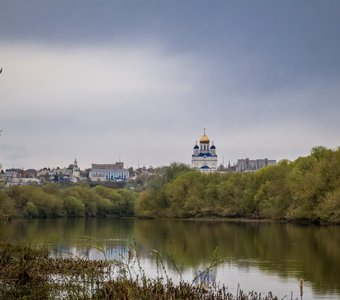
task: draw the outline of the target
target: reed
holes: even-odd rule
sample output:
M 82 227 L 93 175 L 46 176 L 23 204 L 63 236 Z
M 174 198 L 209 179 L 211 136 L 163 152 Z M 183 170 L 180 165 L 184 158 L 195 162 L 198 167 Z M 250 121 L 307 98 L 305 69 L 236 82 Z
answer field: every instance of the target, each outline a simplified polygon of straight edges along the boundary
M 155 279 L 147 278 L 139 263 L 138 255 L 129 255 L 126 261 L 91 260 L 83 258 L 71 258 L 51 257 L 47 248 L 21 244 L 13 244 L 6 242 L 0 242 L 0 299 L 82 299 L 86 300 L 113 299 L 185 299 L 228 300 L 279 300 L 270 293 L 264 296 L 253 291 L 248 293 L 239 290 L 236 296 L 232 295 L 225 286 L 205 286 L 181 281 L 176 285 L 166 274 L 166 278 L 159 277 Z M 139 274 L 133 274 L 132 267 L 135 263 L 139 269 Z M 165 268 L 162 260 L 158 253 L 160 268 Z

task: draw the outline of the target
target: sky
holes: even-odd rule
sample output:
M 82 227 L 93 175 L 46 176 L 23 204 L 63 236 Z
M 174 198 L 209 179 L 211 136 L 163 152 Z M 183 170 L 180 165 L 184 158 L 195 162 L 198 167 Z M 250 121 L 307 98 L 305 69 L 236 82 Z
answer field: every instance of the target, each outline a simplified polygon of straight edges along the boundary
M 295 159 L 309 154 L 312 147 L 321 145 L 334 149 L 340 145 L 340 0 L 288 0 L 284 1 L 224 0 L 209 1 L 195 0 L 116 0 L 0 0 L 0 66 L 3 70 L 0 76 L 0 127 L 3 131 L 0 137 L 0 163 L 5 168 L 15 167 L 22 168 L 65 167 L 77 158 L 80 168 L 90 168 L 92 163 L 113 163 L 120 160 L 127 166 L 161 166 L 176 162 L 190 164 L 194 146 L 206 128 L 207 135 L 215 144 L 219 163 L 232 164 L 241 158 Z

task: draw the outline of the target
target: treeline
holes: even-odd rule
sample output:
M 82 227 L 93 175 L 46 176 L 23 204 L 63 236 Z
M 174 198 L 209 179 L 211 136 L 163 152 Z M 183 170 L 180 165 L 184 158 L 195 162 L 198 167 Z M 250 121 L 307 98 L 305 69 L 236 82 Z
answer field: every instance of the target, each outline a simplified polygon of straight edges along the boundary
M 55 184 L 48 184 L 41 186 L 15 186 L 0 192 L 0 213 L 4 216 L 15 217 L 38 218 L 63 217 L 64 216 L 72 217 L 95 216 L 132 216 L 134 213 L 134 206 L 136 195 L 134 192 L 124 189 L 115 189 L 109 188 L 99 185 L 92 188 L 85 185 L 78 185 L 65 187 Z
M 173 164 L 164 171 L 151 178 L 147 190 L 140 193 L 135 209 L 135 215 L 146 217 L 228 217 L 259 218 L 334 223 L 340 223 L 340 149 L 333 150 L 322 147 L 314 147 L 308 157 L 301 157 L 292 162 L 286 161 L 281 161 L 275 166 L 269 166 L 253 173 L 232 173 L 224 174 L 218 173 L 208 174 L 185 170 L 184 166 Z
M 144 184 L 144 190 L 138 193 L 125 189 L 115 189 L 98 185 L 94 187 L 83 185 L 77 185 L 65 187 L 55 184 L 49 184 L 41 186 L 16 186 L 0 191 L 0 215 L 19 217 L 38 218 L 69 216 L 75 217 L 82 216 L 113 216 L 168 217 L 193 218 L 198 217 L 263 218 L 282 220 L 334 223 L 340 223 L 340 149 L 333 150 L 322 147 L 314 147 L 308 157 L 301 157 L 292 162 L 284 160 L 279 162 L 276 166 L 269 166 L 253 173 L 218 173 L 204 174 L 191 170 L 188 166 L 175 163 L 169 166 L 156 169 L 154 175 L 150 176 Z

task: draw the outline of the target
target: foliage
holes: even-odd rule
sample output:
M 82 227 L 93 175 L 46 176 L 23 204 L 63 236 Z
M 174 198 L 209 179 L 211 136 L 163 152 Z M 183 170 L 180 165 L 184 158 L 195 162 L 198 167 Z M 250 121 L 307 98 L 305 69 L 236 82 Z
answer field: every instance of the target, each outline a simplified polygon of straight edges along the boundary
M 134 213 L 134 204 L 136 196 L 134 192 L 126 190 L 122 190 L 99 186 L 92 188 L 85 185 L 77 185 L 65 187 L 55 184 L 48 184 L 41 186 L 17 186 L 11 187 L 5 191 L 0 191 L 0 213 L 10 216 L 19 216 L 30 218 L 41 218 L 60 217 L 65 216 L 70 217 L 99 216 L 132 216 Z
M 29 217 L 34 218 L 39 217 L 39 213 L 38 209 L 34 203 L 30 201 L 29 200 L 26 204 L 25 209 L 25 216 L 31 218 Z
M 340 149 L 332 150 L 320 146 L 312 149 L 311 154 L 306 157 L 301 157 L 292 162 L 284 160 L 273 166 L 269 166 L 252 173 L 223 173 L 205 174 L 184 169 L 178 172 L 178 166 L 174 165 L 159 171 L 149 181 L 148 188 L 139 195 L 135 212 L 137 216 L 150 217 L 230 217 L 263 218 L 332 223 L 340 223 Z
M 14 216 L 15 212 L 14 211 L 14 204 L 11 200 L 6 193 L 0 190 L 0 215 L 7 216 L 9 217 Z
M 284 160 L 273 166 L 268 166 L 256 172 L 248 173 L 217 173 L 205 174 L 192 170 L 186 165 L 174 163 L 169 166 L 154 169 L 152 175 L 146 179 L 143 190 L 137 194 L 131 190 L 111 188 L 99 185 L 92 187 L 85 185 L 75 185 L 67 187 L 63 187 L 56 184 L 49 184 L 42 186 L 16 186 L 0 192 L 0 213 L 8 217 L 18 216 L 46 218 L 66 216 L 73 217 L 84 216 L 88 217 L 101 216 L 135 216 L 152 218 L 157 217 L 179 217 L 183 218 L 208 217 L 223 217 L 262 218 L 321 223 L 340 223 L 340 149 L 333 150 L 321 146 L 312 148 L 310 156 L 299 158 L 292 162 Z
M 73 196 L 67 196 L 64 201 L 64 205 L 67 215 L 75 217 L 84 216 L 85 208 L 84 203 L 82 203 L 82 201 L 77 198 Z

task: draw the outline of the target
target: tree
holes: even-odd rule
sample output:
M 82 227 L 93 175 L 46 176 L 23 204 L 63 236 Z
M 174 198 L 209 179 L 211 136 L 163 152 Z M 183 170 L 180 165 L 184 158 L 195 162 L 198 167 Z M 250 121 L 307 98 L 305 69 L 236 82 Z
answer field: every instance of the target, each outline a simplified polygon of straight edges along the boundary
M 135 192 L 124 189 L 121 189 L 116 192 L 119 194 L 120 194 L 123 200 L 123 202 L 121 208 L 120 214 L 127 215 L 125 216 L 130 216 L 134 215 L 134 206 L 136 198 L 136 194 Z
M 1 191 L 0 192 L 0 215 L 3 216 L 9 217 L 14 216 L 14 211 L 15 213 L 14 206 L 14 201 L 8 197 L 8 196 L 5 192 Z
M 68 216 L 75 217 L 84 216 L 85 210 L 85 208 L 84 203 L 80 202 L 82 201 L 73 196 L 67 196 L 64 201 L 64 207 Z
M 292 197 L 292 202 L 287 212 L 287 217 L 294 219 L 302 219 L 315 220 L 317 217 L 315 213 L 317 205 L 320 200 L 320 182 L 319 178 L 320 164 L 315 156 L 311 155 L 312 156 L 298 158 L 293 164 L 293 168 L 288 177 L 288 182 Z
M 319 216 L 322 221 L 338 224 L 340 224 L 340 187 L 339 187 L 334 191 L 332 191 L 327 193 L 318 207 Z
M 26 204 L 25 209 L 25 216 L 29 217 L 30 218 L 37 218 L 39 216 L 39 212 L 38 209 L 34 203 L 30 201 L 29 200 Z
M 245 178 L 246 174 L 235 173 L 233 174 L 229 174 L 225 176 L 223 181 L 219 184 L 218 189 L 218 201 L 221 207 L 221 214 L 231 217 L 239 217 L 245 215 L 244 200 L 244 193 L 246 181 Z
M 97 214 L 103 216 L 109 215 L 111 213 L 112 205 L 111 201 L 108 199 L 99 198 L 97 202 Z

